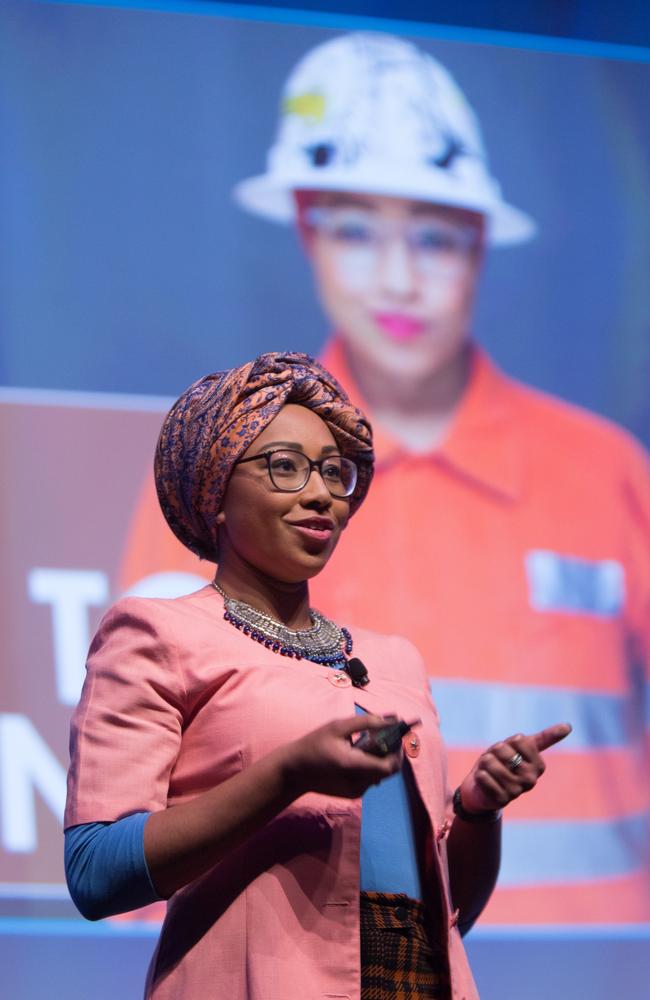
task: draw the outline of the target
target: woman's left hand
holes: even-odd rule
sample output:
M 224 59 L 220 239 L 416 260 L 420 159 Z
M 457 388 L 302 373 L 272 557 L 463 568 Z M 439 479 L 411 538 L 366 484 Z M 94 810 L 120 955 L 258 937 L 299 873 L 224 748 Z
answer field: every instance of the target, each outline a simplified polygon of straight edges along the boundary
M 531 790 L 545 770 L 545 764 L 541 755 L 543 751 L 566 737 L 572 731 L 569 723 L 559 723 L 532 735 L 517 734 L 493 745 L 479 757 L 472 769 L 460 786 L 461 804 L 469 812 L 480 812 L 501 809 L 524 792 Z

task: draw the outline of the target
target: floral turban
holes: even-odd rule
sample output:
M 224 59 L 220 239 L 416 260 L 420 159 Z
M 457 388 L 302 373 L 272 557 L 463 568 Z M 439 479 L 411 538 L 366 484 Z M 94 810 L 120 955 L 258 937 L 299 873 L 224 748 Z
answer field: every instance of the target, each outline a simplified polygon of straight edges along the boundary
M 295 403 L 311 409 L 326 422 L 342 454 L 357 463 L 358 481 L 350 502 L 350 514 L 354 513 L 364 499 L 372 479 L 374 459 L 371 428 L 361 411 L 352 405 L 339 383 L 321 364 L 304 353 L 265 353 L 238 368 L 205 376 L 194 383 L 181 395 L 165 418 L 157 445 L 154 468 L 157 493 L 165 518 L 178 539 L 199 557 L 217 561 L 217 518 L 233 466 L 286 403 Z

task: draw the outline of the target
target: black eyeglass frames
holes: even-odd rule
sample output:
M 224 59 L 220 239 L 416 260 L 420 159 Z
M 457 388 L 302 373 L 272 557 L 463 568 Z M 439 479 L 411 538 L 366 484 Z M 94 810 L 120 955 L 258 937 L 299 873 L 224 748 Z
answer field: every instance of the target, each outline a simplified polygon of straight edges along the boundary
M 338 454 L 332 454 L 318 460 L 314 461 L 302 452 L 289 449 L 273 449 L 238 461 L 234 464 L 242 464 L 262 459 L 266 460 L 268 473 L 273 486 L 278 490 L 284 492 L 298 492 L 306 486 L 313 470 L 317 469 L 330 494 L 336 498 L 345 498 L 351 496 L 357 484 L 357 467 L 355 462 Z

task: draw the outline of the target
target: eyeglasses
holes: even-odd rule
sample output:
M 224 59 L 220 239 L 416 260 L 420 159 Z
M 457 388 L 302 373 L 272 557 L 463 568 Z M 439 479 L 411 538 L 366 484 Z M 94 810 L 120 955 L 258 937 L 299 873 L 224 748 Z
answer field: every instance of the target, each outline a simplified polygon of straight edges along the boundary
M 437 273 L 453 271 L 480 246 L 482 236 L 479 227 L 450 222 L 437 218 L 418 217 L 404 221 L 385 219 L 372 212 L 353 207 L 322 207 L 314 206 L 305 211 L 305 222 L 329 239 L 333 245 L 357 263 L 374 264 L 379 252 L 385 249 L 388 242 L 397 238 L 405 243 L 420 271 L 427 273 Z
M 317 469 L 330 494 L 336 498 L 345 498 L 352 495 L 357 483 L 357 467 L 354 461 L 336 454 L 329 455 L 317 461 L 312 461 L 302 452 L 291 450 L 279 449 L 264 452 L 239 460 L 235 465 L 265 459 L 270 480 L 276 489 L 283 492 L 298 492 L 306 486 L 313 470 Z

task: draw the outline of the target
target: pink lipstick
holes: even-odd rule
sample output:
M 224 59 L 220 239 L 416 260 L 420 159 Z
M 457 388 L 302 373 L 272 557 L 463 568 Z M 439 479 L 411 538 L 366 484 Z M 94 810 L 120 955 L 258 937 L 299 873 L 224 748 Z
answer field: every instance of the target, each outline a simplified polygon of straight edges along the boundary
M 424 331 L 425 327 L 425 323 L 421 320 L 399 313 L 375 313 L 374 318 L 378 325 L 395 341 L 406 341 L 414 339 Z

